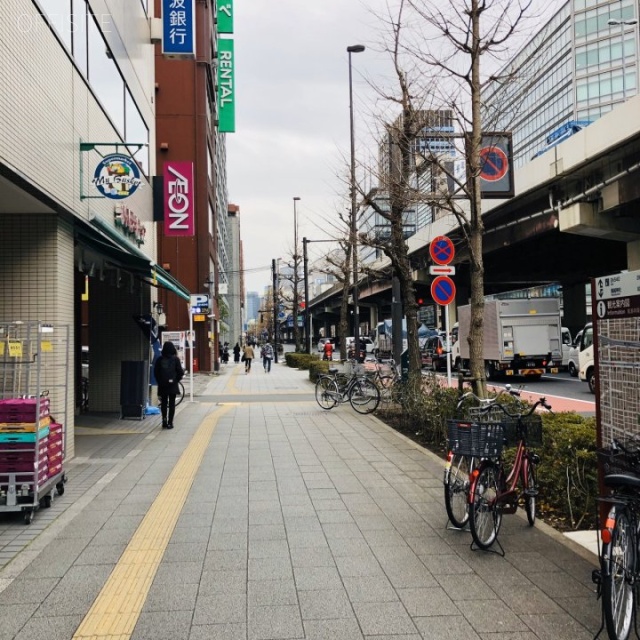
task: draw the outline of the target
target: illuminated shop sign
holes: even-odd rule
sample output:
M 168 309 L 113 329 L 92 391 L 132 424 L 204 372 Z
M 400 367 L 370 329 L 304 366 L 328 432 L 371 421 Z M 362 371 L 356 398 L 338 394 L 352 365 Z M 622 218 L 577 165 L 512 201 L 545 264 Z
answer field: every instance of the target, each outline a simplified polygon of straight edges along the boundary
M 162 52 L 165 57 L 172 58 L 194 58 L 196 53 L 195 38 L 195 0 L 162 0 L 162 21 L 163 27 Z
M 195 232 L 195 215 L 194 166 L 192 162 L 165 162 L 164 167 L 164 192 L 163 196 L 164 208 L 164 233 L 166 237 L 179 236 L 193 236 Z
M 218 39 L 218 63 L 217 67 L 218 79 L 219 130 L 221 132 L 235 132 L 235 98 L 234 75 L 234 41 L 231 39 Z
M 135 242 L 139 246 L 145 243 L 146 229 L 144 224 L 132 210 L 122 204 L 115 207 L 114 213 L 115 225 L 123 231 L 125 235 L 131 237 Z

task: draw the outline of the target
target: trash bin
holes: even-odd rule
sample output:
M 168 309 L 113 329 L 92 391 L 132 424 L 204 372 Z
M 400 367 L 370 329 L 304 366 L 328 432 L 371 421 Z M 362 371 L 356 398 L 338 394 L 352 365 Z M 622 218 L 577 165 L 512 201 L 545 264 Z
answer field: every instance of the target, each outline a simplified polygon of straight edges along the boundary
M 121 380 L 120 389 L 121 419 L 129 418 L 144 419 L 146 406 L 149 381 L 149 361 L 121 361 Z

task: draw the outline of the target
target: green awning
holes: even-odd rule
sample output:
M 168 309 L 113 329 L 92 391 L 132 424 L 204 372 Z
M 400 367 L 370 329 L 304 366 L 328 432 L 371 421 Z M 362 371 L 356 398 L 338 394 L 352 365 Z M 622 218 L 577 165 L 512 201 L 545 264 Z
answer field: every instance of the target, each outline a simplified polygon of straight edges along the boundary
M 121 268 L 142 278 L 153 286 L 160 286 L 171 291 L 186 301 L 190 301 L 190 294 L 189 290 L 164 269 L 152 261 L 134 244 L 118 232 L 104 220 L 95 214 L 90 220 L 91 226 L 82 221 L 76 228 L 76 234 L 90 249 L 102 255 Z
M 152 278 L 154 277 L 158 284 L 173 292 L 180 297 L 187 301 L 190 301 L 190 292 L 178 281 L 165 270 L 157 264 L 152 266 Z

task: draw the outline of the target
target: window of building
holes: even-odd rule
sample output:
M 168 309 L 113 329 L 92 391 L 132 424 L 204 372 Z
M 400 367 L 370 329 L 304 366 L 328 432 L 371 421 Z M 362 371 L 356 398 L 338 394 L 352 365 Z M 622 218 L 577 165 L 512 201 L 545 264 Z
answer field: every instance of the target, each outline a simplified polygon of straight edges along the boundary
M 72 27 L 70 18 L 71 14 L 71 0 L 39 0 L 39 4 L 43 14 L 65 46 L 71 51 L 72 45 Z
M 93 16 L 88 19 L 88 74 L 91 87 L 116 128 L 122 135 L 125 131 L 125 99 L 124 82 L 116 65 L 112 53 L 102 35 Z
M 132 147 L 129 151 L 136 161 L 145 175 L 149 176 L 149 132 L 130 92 L 126 88 L 125 95 L 125 142 L 145 144 L 145 146 L 138 150 Z
M 86 78 L 88 70 L 88 48 L 87 11 L 86 0 L 73 0 L 72 8 L 73 10 L 72 18 L 73 30 L 73 47 L 72 51 L 74 59 L 78 68 Z

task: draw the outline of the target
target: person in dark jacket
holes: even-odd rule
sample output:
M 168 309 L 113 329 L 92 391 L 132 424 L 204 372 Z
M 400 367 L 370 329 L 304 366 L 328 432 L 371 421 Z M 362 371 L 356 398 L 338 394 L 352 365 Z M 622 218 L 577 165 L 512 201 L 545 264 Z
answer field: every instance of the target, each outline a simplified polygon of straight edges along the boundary
M 179 360 L 175 346 L 172 342 L 168 341 L 164 343 L 161 354 L 156 361 L 154 367 L 154 373 L 158 386 L 158 392 L 161 402 L 162 428 L 173 429 L 174 425 L 173 422 L 175 411 L 175 406 L 176 396 L 179 392 L 179 387 L 178 382 L 184 377 L 184 371 Z
M 239 343 L 237 342 L 234 347 L 233 349 L 234 357 L 234 362 L 239 364 L 240 360 L 240 355 L 241 349 Z

